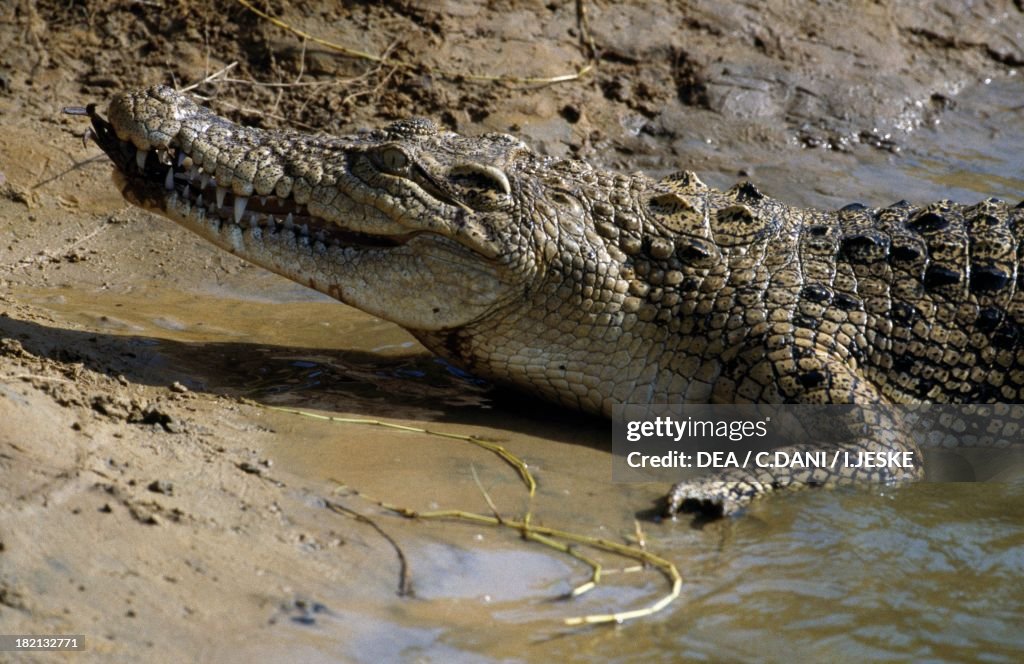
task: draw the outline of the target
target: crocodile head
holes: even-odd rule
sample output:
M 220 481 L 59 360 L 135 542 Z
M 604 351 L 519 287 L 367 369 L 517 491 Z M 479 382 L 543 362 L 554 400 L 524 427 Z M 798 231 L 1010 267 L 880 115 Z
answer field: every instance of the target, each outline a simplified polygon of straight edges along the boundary
M 163 215 L 236 255 L 407 329 L 431 350 L 484 377 L 517 386 L 577 408 L 608 414 L 614 402 L 663 398 L 686 387 L 670 368 L 681 298 L 672 292 L 680 282 L 685 247 L 646 221 L 641 199 L 655 195 L 655 203 L 668 196 L 670 211 L 691 210 L 642 175 L 626 176 L 599 171 L 582 162 L 537 156 L 516 138 L 499 133 L 468 137 L 441 130 L 428 120 L 409 120 L 343 137 L 257 129 L 233 124 L 167 87 L 127 91 L 112 99 L 105 119 L 89 106 L 93 138 L 115 163 L 115 181 L 128 201 Z M 688 186 L 703 187 L 694 177 Z
M 343 137 L 263 130 L 240 126 L 218 116 L 170 88 L 161 86 L 124 92 L 111 100 L 106 121 L 90 106 L 94 139 L 115 163 L 115 181 L 128 201 L 163 215 L 232 253 L 361 309 L 415 331 L 434 331 L 462 326 L 498 307 L 530 276 L 522 237 L 508 221 L 518 215 L 516 179 L 506 174 L 506 167 L 529 150 L 517 139 L 499 133 L 471 139 L 440 130 L 427 119 L 400 121 L 386 128 Z

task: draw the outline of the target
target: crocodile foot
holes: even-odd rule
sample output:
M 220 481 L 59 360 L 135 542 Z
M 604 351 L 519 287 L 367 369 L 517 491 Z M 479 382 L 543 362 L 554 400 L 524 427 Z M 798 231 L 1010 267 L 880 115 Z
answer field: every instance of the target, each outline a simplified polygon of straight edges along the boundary
M 757 497 L 773 490 L 774 486 L 757 482 L 708 478 L 675 484 L 667 496 L 666 516 L 671 516 L 677 513 L 697 513 L 709 517 L 729 516 L 738 513 Z

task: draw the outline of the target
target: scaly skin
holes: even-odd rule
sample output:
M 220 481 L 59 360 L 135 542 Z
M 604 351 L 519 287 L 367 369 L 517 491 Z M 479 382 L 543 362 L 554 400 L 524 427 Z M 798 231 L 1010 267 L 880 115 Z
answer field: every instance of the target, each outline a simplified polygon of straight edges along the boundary
M 123 92 L 110 103 L 108 124 L 91 107 L 95 139 L 116 163 L 115 178 L 126 199 L 177 222 L 232 253 L 407 329 L 432 351 L 492 380 L 507 383 L 574 408 L 607 415 L 619 403 L 984 403 L 1024 401 L 1024 272 L 1020 272 L 1024 211 L 992 199 L 968 207 L 945 201 L 919 208 L 904 201 L 883 209 L 852 205 L 835 212 L 793 208 L 764 195 L 747 182 L 721 193 L 686 171 L 661 180 L 603 172 L 583 162 L 538 156 L 511 135 L 491 134 L 470 138 L 441 130 L 427 120 L 400 121 L 384 129 L 340 138 L 236 126 L 164 86 Z M 849 481 L 896 482 L 920 477 L 920 465 L 902 469 L 771 469 L 732 471 L 672 488 L 668 509 L 695 508 L 734 512 L 755 497 L 774 489 Z M 859 434 L 849 441 L 799 449 L 867 451 L 917 451 L 891 415 L 858 418 Z

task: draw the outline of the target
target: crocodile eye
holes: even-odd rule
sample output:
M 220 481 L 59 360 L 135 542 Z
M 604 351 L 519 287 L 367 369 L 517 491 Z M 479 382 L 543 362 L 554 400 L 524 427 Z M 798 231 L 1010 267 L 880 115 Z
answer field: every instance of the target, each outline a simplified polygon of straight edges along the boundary
M 455 166 L 449 172 L 449 180 L 458 198 L 474 209 L 483 210 L 496 209 L 510 202 L 511 186 L 506 174 L 494 166 L 476 163 L 468 163 Z
M 396 146 L 388 146 L 383 148 L 375 154 L 377 165 L 384 170 L 393 173 L 403 173 L 407 168 L 410 161 L 408 155 L 400 148 Z

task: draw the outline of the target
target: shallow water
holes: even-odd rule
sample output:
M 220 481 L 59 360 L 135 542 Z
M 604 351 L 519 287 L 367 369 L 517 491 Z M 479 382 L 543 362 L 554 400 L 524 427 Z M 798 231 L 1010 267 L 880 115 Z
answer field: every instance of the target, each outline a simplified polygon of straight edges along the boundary
M 884 490 L 806 492 L 762 502 L 746 516 L 693 528 L 687 521 L 642 523 L 649 549 L 674 561 L 684 577 L 681 598 L 656 616 L 615 627 L 566 630 L 558 622 L 566 616 L 649 605 L 669 589 L 655 571 L 609 576 L 609 585 L 573 601 L 555 601 L 586 578 L 586 567 L 560 554 L 488 527 L 457 524 L 416 524 L 435 543 L 409 552 L 419 580 L 418 598 L 381 607 L 353 606 L 324 588 L 324 600 L 331 608 L 311 630 L 299 621 L 287 625 L 289 643 L 309 661 L 334 659 L 446 661 L 576 659 L 620 661 L 823 661 L 903 660 L 1015 662 L 1024 655 L 1024 480 L 995 484 L 927 484 Z M 138 285 L 130 292 L 41 289 L 17 294 L 67 320 L 112 335 L 136 335 L 135 381 L 180 380 L 193 387 L 332 414 L 372 417 L 493 438 L 528 462 L 541 483 L 532 511 L 537 522 L 619 540 L 634 531 L 634 520 L 666 487 L 610 482 L 610 428 L 606 423 L 500 393 L 426 354 L 400 329 L 261 274 L 249 275 L 247 284 L 181 294 L 156 283 Z M 855 200 L 881 205 L 902 198 L 920 202 L 946 196 L 967 202 L 992 195 L 1014 200 L 1024 197 L 1024 75 L 967 90 L 936 127 L 921 128 L 906 137 L 898 155 L 859 148 L 852 155 L 810 150 L 750 166 L 767 192 L 791 202 L 832 206 Z M 454 508 L 488 512 L 481 486 L 508 517 L 525 510 L 524 490 L 510 467 L 466 443 L 360 425 L 334 425 L 283 415 L 276 420 L 279 444 L 268 452 L 281 467 L 314 480 L 334 481 L 415 509 Z M 732 174 L 705 173 L 709 183 L 731 185 Z M 265 645 L 264 656 L 283 648 L 279 640 Z M 358 640 L 332 636 L 332 624 L 340 634 L 360 633 Z M 627 564 L 605 555 L 610 568 Z

